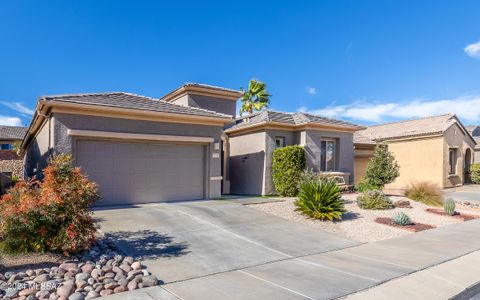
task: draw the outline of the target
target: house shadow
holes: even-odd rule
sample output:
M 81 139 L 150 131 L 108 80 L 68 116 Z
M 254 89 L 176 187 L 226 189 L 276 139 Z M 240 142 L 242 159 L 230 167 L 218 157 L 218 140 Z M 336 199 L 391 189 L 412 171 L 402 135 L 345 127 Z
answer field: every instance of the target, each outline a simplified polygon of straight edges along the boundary
M 170 258 L 182 256 L 191 252 L 187 250 L 189 245 L 185 242 L 175 242 L 173 237 L 166 234 L 162 234 L 158 232 L 149 230 L 141 230 L 137 231 L 126 231 L 110 232 L 105 234 L 105 238 L 113 242 L 123 251 L 128 255 L 135 257 L 137 259 L 145 260 L 161 258 Z

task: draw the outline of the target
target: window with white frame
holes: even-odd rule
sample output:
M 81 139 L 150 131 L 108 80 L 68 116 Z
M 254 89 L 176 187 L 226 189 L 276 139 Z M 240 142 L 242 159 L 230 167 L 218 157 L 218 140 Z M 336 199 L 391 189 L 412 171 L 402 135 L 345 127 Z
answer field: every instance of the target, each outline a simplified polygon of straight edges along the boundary
M 276 148 L 286 147 L 285 146 L 285 137 L 281 136 L 276 136 L 275 139 Z
M 449 174 L 456 174 L 457 155 L 457 149 L 453 148 L 450 148 L 449 151 Z
M 13 148 L 11 144 L 4 143 L 6 144 L 1 144 L 0 148 L 2 149 L 0 150 L 11 150 Z
M 336 151 L 337 145 L 336 140 L 332 139 L 328 139 L 326 140 L 322 140 L 321 142 L 320 171 L 328 172 L 337 170 L 336 169 Z

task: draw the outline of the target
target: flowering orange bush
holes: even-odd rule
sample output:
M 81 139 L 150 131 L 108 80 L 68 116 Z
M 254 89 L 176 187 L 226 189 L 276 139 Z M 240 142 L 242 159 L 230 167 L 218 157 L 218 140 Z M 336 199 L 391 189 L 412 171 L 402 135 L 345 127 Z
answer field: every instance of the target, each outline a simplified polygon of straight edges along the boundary
M 95 183 L 90 182 L 80 169 L 73 166 L 70 155 L 58 155 L 51 159 L 48 166 L 43 171 L 44 177 L 42 181 L 20 181 L 0 199 L 0 239 L 2 248 L 9 252 L 39 252 L 50 251 L 68 253 L 72 253 L 89 248 L 95 240 L 95 228 L 90 207 L 98 198 L 97 187 Z

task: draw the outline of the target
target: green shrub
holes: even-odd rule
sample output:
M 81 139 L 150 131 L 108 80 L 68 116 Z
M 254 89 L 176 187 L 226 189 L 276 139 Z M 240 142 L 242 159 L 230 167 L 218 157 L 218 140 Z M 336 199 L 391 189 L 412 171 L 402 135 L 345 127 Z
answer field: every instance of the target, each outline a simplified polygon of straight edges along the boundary
M 361 194 L 357 198 L 357 203 L 360 208 L 365 209 L 377 210 L 390 209 L 394 207 L 393 202 L 380 190 L 370 190 L 372 191 L 367 191 Z
M 98 199 L 97 187 L 84 176 L 79 169 L 73 166 L 69 155 L 59 155 L 51 160 L 48 165 L 43 171 L 44 178 L 42 182 L 34 181 L 20 181 L 0 199 L 0 244 L 3 251 L 16 253 L 21 252 L 41 252 L 50 251 L 68 254 L 89 248 L 94 241 L 96 229 L 94 225 L 90 208 L 93 203 Z
M 379 189 L 383 188 L 387 184 L 393 182 L 399 175 L 399 166 L 394 157 L 392 153 L 388 150 L 388 146 L 384 144 L 378 144 L 375 148 L 373 155 L 367 164 L 366 173 L 363 179 L 369 186 L 373 186 Z
M 273 180 L 275 187 L 277 193 L 283 196 L 291 196 L 289 197 L 297 196 L 298 192 L 298 188 L 306 163 L 305 153 L 303 147 L 299 146 L 285 146 L 287 147 L 278 148 L 273 152 L 272 173 Z
M 311 181 L 306 181 L 301 184 L 297 201 L 295 202 L 296 210 L 312 218 L 322 220 L 330 220 L 341 219 L 344 211 L 343 203 L 341 199 L 341 191 L 335 182 L 322 179 L 323 180 Z
M 376 190 L 380 188 L 377 186 L 375 186 L 364 180 L 361 180 L 355 187 L 355 189 L 360 192 L 364 192 L 374 190 Z
M 406 196 L 411 199 L 425 204 L 430 206 L 434 206 L 441 207 L 443 204 L 443 200 L 442 191 L 439 186 L 433 183 L 427 182 L 420 182 L 411 185 L 407 188 L 406 192 Z
M 476 184 L 480 184 L 480 163 L 475 163 L 470 166 L 470 174 L 472 182 Z
M 410 218 L 407 214 L 403 212 L 399 212 L 394 215 L 392 219 L 393 223 L 398 224 L 396 225 L 404 226 L 411 225 L 412 223 Z
M 449 215 L 452 216 L 455 214 L 455 201 L 452 199 L 450 198 L 446 200 L 444 204 L 444 212 Z

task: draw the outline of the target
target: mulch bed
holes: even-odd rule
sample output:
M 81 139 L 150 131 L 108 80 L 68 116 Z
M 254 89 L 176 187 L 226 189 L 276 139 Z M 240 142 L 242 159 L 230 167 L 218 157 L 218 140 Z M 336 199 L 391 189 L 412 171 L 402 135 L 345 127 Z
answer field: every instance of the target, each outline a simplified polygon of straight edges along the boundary
M 393 218 L 383 217 L 379 217 L 375 219 L 376 224 L 377 223 L 387 225 L 393 227 L 402 229 L 414 232 L 417 232 L 430 229 L 436 228 L 436 226 L 427 224 L 419 223 L 414 223 L 410 225 L 402 226 L 394 223 L 392 219 Z
M 437 209 L 429 208 L 425 210 L 427 211 L 427 212 L 443 216 L 450 217 L 463 221 L 468 221 L 479 218 L 479 216 L 455 212 L 453 216 L 451 216 L 445 213 L 442 209 Z

